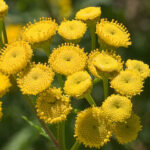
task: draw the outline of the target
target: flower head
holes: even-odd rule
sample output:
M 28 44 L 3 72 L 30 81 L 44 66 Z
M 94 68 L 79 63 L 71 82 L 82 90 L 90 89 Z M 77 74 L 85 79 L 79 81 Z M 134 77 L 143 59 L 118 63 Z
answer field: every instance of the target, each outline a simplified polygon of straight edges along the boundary
M 83 143 L 85 146 L 89 146 L 91 148 L 93 147 L 98 148 L 102 147 L 104 144 L 108 142 L 110 137 L 111 137 L 111 133 L 109 129 L 107 124 L 106 123 L 103 113 L 101 109 L 97 107 L 94 107 L 86 109 L 85 110 L 79 113 L 78 113 L 75 124 L 75 136 L 79 142 Z
M 6 48 L 4 48 L 0 57 L 0 70 L 5 73 L 8 74 L 14 74 L 20 71 L 25 67 L 26 67 L 26 66 L 30 60 L 32 56 L 32 51 L 31 47 L 28 42 L 22 41 L 15 41 L 15 42 L 8 44 Z
M 94 21 L 98 20 L 99 16 L 100 18 L 101 12 L 101 8 L 99 7 L 87 7 L 85 8 L 84 8 L 80 10 L 76 13 L 76 17 L 75 18 L 79 20 L 86 21 Z
M 72 42 L 76 41 L 78 42 L 83 36 L 86 31 L 87 28 L 85 23 L 82 22 L 77 20 L 67 21 L 66 20 L 62 22 L 59 27 L 58 30 L 59 35 L 60 35 L 67 41 L 72 41 Z
M 83 70 L 86 64 L 87 56 L 83 49 L 79 48 L 79 45 L 75 46 L 71 44 L 65 44 L 53 50 L 53 53 L 50 55 L 49 62 L 53 70 L 58 73 L 65 75 L 69 75 L 81 70 Z
M 49 89 L 41 93 L 37 99 L 36 104 L 37 113 L 41 120 L 42 118 L 46 123 L 50 123 L 51 124 L 61 122 L 61 121 L 66 119 L 67 116 L 71 110 L 72 109 L 70 103 L 69 97 L 62 95 L 62 93 L 61 89 L 51 88 L 49 88 Z
M 11 85 L 10 81 L 8 77 L 8 76 L 5 75 L 0 72 L 0 96 L 1 98 L 4 94 L 5 96 L 5 94 L 9 89 Z
M 3 116 L 2 109 L 2 102 L 0 100 L 0 121 L 2 117 Z
M 71 96 L 74 97 L 79 98 L 84 96 L 84 94 L 85 94 L 90 91 L 90 90 L 92 87 L 92 80 L 89 74 L 85 71 L 80 71 L 78 72 L 77 72 L 67 77 L 67 79 L 65 83 L 64 90 L 66 94 Z
M 117 123 L 114 130 L 115 135 L 119 143 L 123 144 L 128 143 L 136 139 L 138 135 L 138 133 L 141 129 L 142 127 L 140 123 L 140 119 L 137 115 L 133 113 L 131 116 L 126 122 L 122 123 Z
M 136 60 L 132 60 L 128 59 L 126 63 L 126 64 L 127 69 L 126 67 L 127 70 L 137 71 L 143 79 L 145 79 L 150 76 L 150 71 L 149 66 L 141 61 Z
M 8 6 L 5 2 L 4 0 L 0 0 L 0 19 L 3 19 L 4 18 L 8 11 Z
M 125 26 L 124 28 L 124 25 L 120 24 L 116 21 L 112 20 L 111 22 L 107 21 L 107 19 L 101 19 L 100 23 L 97 23 L 96 28 L 96 32 L 99 38 L 100 44 L 102 44 L 103 47 L 105 47 L 105 45 L 110 47 L 117 47 L 115 48 L 122 47 L 128 47 L 130 44 L 131 46 L 130 35 L 127 30 Z
M 23 93 L 24 94 L 28 94 L 35 95 L 39 93 L 48 88 L 51 84 L 53 80 L 54 74 L 49 66 L 46 66 L 46 64 L 39 64 L 41 63 L 35 64 L 34 63 L 31 65 L 19 74 L 19 76 L 17 80 L 18 85 Z
M 131 116 L 132 106 L 131 100 L 130 100 L 127 98 L 123 96 L 117 95 L 112 95 L 110 96 L 103 102 L 102 107 L 103 110 L 106 115 L 111 121 L 112 122 L 123 122 Z
M 111 87 L 115 89 L 116 91 L 122 95 L 128 96 L 130 97 L 135 95 L 140 94 L 140 93 L 142 90 L 143 84 L 142 79 L 139 74 L 136 73 L 136 72 L 125 70 L 127 71 L 121 71 L 120 74 L 115 77 L 111 82 Z

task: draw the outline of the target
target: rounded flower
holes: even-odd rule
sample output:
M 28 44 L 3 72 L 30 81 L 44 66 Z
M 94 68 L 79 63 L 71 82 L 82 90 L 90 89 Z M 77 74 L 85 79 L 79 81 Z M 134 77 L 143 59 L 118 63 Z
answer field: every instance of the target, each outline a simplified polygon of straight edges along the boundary
M 8 11 L 8 6 L 5 2 L 4 0 L 0 0 L 0 19 L 3 19 L 4 18 Z
M 140 93 L 142 90 L 143 84 L 142 79 L 139 74 L 136 73 L 136 72 L 125 70 L 127 71 L 121 71 L 120 74 L 115 77 L 111 82 L 111 87 L 115 89 L 116 91 L 122 95 L 128 96 L 131 97 L 135 95 L 140 94 Z
M 52 69 L 48 66 L 47 66 L 44 64 L 39 64 L 41 63 L 35 64 L 34 63 L 31 65 L 22 72 L 20 73 L 18 78 L 17 81 L 18 85 L 23 93 L 24 94 L 28 94 L 35 95 L 39 93 L 48 88 L 51 84 L 53 80 L 54 74 L 52 71 Z
M 137 71 L 143 79 L 145 79 L 150 76 L 150 71 L 149 66 L 141 61 L 136 60 L 132 60 L 128 59 L 126 63 L 126 64 L 127 69 L 126 67 L 127 70 Z
M 27 42 L 23 41 L 18 41 L 8 44 L 6 48 L 4 48 L 0 57 L 0 70 L 5 73 L 8 74 L 14 74 L 20 71 L 25 67 L 26 67 L 26 66 L 30 60 L 32 56 L 32 51 L 31 47 Z
M 126 28 L 123 24 L 120 24 L 116 21 L 112 20 L 111 22 L 106 19 L 101 19 L 100 23 L 97 23 L 96 28 L 96 32 L 99 38 L 99 41 L 102 46 L 103 48 L 104 46 L 104 48 L 108 46 L 111 47 L 117 47 L 115 48 L 122 47 L 128 47 L 130 44 L 131 46 L 130 35 L 128 32 Z
M 109 129 L 107 124 L 106 123 L 103 113 L 100 108 L 96 107 L 92 107 L 92 108 L 85 109 L 85 110 L 79 113 L 78 113 L 75 124 L 75 135 L 74 135 L 77 139 L 78 141 L 91 148 L 93 147 L 95 148 L 99 148 L 103 146 L 104 144 L 108 142 L 110 137 L 111 137 L 111 133 Z
M 5 96 L 5 94 L 9 89 L 11 85 L 10 81 L 8 77 L 8 76 L 5 75 L 0 72 L 0 96 L 1 98 L 4 94 Z
M 37 99 L 36 104 L 37 113 L 40 118 L 41 119 L 42 119 L 47 123 L 53 124 L 56 123 L 60 122 L 66 119 L 67 115 L 68 115 L 72 108 L 71 107 L 69 98 L 66 96 L 62 95 L 62 92 L 60 88 L 59 89 L 53 88 L 49 88 L 49 89 L 41 93 Z
M 85 71 L 80 71 L 78 72 L 77 72 L 67 77 L 67 80 L 65 82 L 64 90 L 66 94 L 71 96 L 74 97 L 79 98 L 83 96 L 92 88 L 92 80 L 90 75 Z
M 2 109 L 2 102 L 0 100 L 0 121 L 2 117 L 3 116 Z
M 137 115 L 133 113 L 131 116 L 126 122 L 122 123 L 117 123 L 114 130 L 115 135 L 117 139 L 120 144 L 125 144 L 130 142 L 136 139 L 138 135 L 138 133 L 141 129 L 142 127 L 140 123 L 140 119 Z
M 131 116 L 132 106 L 131 100 L 130 100 L 127 98 L 123 96 L 117 95 L 112 95 L 110 96 L 103 102 L 102 107 L 103 110 L 106 115 L 111 121 L 112 122 L 123 122 Z
M 85 23 L 82 22 L 77 20 L 67 21 L 66 20 L 62 22 L 59 27 L 58 30 L 59 35 L 61 36 L 67 41 L 77 42 L 80 41 L 80 40 L 83 36 L 85 33 L 87 28 Z
M 40 21 L 36 22 L 36 20 L 34 20 L 34 23 L 29 22 L 25 28 L 24 26 L 24 29 L 22 33 L 22 38 L 26 41 L 27 41 L 33 45 L 34 44 L 36 44 L 44 42 L 48 40 L 52 40 L 51 39 L 56 33 L 57 29 L 57 25 L 55 21 L 50 18 L 46 18 L 42 17 L 44 18 L 40 18 Z
M 76 17 L 75 18 L 79 20 L 87 21 L 91 21 L 96 20 L 94 21 L 98 20 L 98 19 L 101 15 L 101 7 L 88 7 L 81 9 L 76 13 Z
M 79 45 L 75 46 L 71 44 L 65 44 L 53 50 L 53 53 L 50 55 L 49 62 L 53 70 L 58 73 L 65 75 L 69 75 L 81 70 L 83 70 L 86 64 L 87 56 L 83 49 L 79 48 Z

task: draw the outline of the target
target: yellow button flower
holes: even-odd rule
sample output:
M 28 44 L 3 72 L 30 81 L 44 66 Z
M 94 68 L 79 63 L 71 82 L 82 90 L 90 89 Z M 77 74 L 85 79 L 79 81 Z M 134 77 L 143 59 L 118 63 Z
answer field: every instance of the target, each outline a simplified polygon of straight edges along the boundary
M 46 66 L 46 64 L 39 64 L 41 63 L 35 64 L 34 63 L 31 65 L 22 72 L 20 73 L 18 78 L 17 81 L 18 85 L 20 88 L 23 94 L 27 94 L 36 95 L 46 89 L 50 86 L 53 80 L 54 74 L 49 66 Z
M 130 100 L 127 98 L 123 96 L 117 95 L 113 95 L 109 96 L 104 102 L 103 101 L 102 108 L 104 112 L 108 118 L 109 120 L 110 118 L 111 122 L 125 122 L 125 120 L 129 118 L 131 116 L 132 106 L 131 100 Z
M 17 41 L 12 43 L 11 43 L 6 46 L 6 48 L 4 48 L 1 56 L 0 57 L 0 70 L 5 73 L 8 74 L 15 74 L 20 71 L 25 67 L 26 67 L 26 66 L 30 60 L 32 56 L 32 51 L 31 47 L 28 42 L 22 41 Z
M 135 95 L 140 94 L 140 93 L 142 90 L 143 84 L 142 79 L 138 73 L 136 72 L 125 70 L 127 71 L 121 71 L 120 74 L 115 77 L 111 82 L 111 87 L 115 89 L 116 91 L 122 95 L 128 96 L 131 97 Z
M 111 22 L 106 19 L 101 19 L 100 23 L 97 23 L 96 28 L 96 32 L 99 38 L 100 46 L 101 44 L 102 48 L 107 48 L 112 47 L 110 48 L 128 47 L 130 44 L 131 46 L 130 35 L 127 30 L 125 26 L 124 28 L 124 25 L 120 24 L 116 21 L 112 20 Z
M 82 38 L 85 33 L 87 28 L 85 23 L 82 22 L 77 20 L 67 21 L 66 20 L 62 22 L 58 28 L 58 31 L 59 35 L 63 37 L 66 41 L 73 42 L 79 42 L 81 38 Z
M 130 118 L 125 122 L 124 123 L 120 123 L 116 124 L 114 131 L 115 135 L 117 139 L 120 144 L 125 144 L 130 142 L 136 139 L 138 135 L 138 133 L 141 129 L 142 127 L 140 123 L 140 119 L 136 114 L 132 114 Z
M 61 89 L 51 88 L 45 91 L 46 92 L 41 93 L 37 99 L 36 104 L 37 113 L 40 118 L 41 119 L 42 119 L 47 123 L 53 124 L 56 123 L 60 122 L 66 119 L 67 115 L 68 115 L 72 108 L 71 109 L 70 100 L 68 96 L 62 95 L 62 93 Z
M 64 89 L 66 94 L 71 96 L 74 97 L 79 98 L 84 97 L 84 93 L 85 94 L 91 90 L 92 86 L 92 80 L 90 75 L 85 71 L 80 71 L 78 72 L 77 72 L 67 77 L 67 81 L 66 79 Z
M 0 19 L 3 19 L 4 18 L 8 11 L 8 6 L 5 2 L 4 0 L 0 0 Z
M 143 79 L 145 79 L 150 76 L 150 71 L 149 66 L 141 61 L 136 60 L 132 60 L 128 59 L 126 63 L 126 64 L 127 69 L 126 67 L 127 70 L 137 71 Z
M 0 121 L 2 117 L 3 116 L 2 109 L 2 102 L 0 100 Z
M 59 48 L 54 49 L 52 54 L 50 55 L 49 62 L 53 70 L 58 73 L 65 75 L 69 75 L 81 70 L 83 70 L 86 64 L 87 56 L 83 49 L 79 48 L 79 45 L 75 46 L 71 44 L 67 44 L 63 45 L 58 47 Z
M 85 110 L 79 113 L 78 113 L 75 124 L 75 135 L 74 135 L 77 139 L 78 141 L 91 148 L 99 148 L 103 146 L 104 144 L 108 142 L 110 137 L 111 137 L 111 133 L 107 124 L 106 123 L 103 113 L 100 108 L 96 107 L 92 107 L 92 108 L 85 109 Z

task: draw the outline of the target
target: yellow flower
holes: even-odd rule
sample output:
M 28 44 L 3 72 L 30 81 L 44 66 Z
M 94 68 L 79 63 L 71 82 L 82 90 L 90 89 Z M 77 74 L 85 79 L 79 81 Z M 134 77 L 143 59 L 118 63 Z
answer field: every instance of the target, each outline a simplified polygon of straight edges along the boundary
M 4 0 L 0 0 L 0 19 L 3 19 L 4 18 L 8 11 L 8 6 L 5 2 Z
M 19 39 L 21 30 L 21 25 L 20 25 L 10 24 L 12 25 L 8 25 L 6 28 L 8 40 L 9 43 L 13 42 Z
M 101 19 L 100 23 L 97 23 L 96 28 L 96 32 L 99 38 L 99 41 L 103 48 L 112 47 L 112 48 L 115 47 L 115 48 L 122 47 L 128 47 L 130 44 L 131 46 L 130 35 L 127 30 L 126 27 L 125 28 L 123 24 L 120 24 L 116 21 L 112 20 L 111 22 L 107 21 L 107 19 Z
M 22 72 L 19 75 L 18 80 L 17 78 L 18 85 L 23 93 L 24 94 L 28 94 L 35 95 L 39 93 L 48 88 L 51 84 L 53 80 L 54 74 L 49 66 L 46 66 L 46 64 L 39 64 L 41 63 L 35 64 L 34 63 L 31 65 Z
M 0 57 L 0 70 L 5 73 L 8 74 L 14 74 L 20 71 L 25 67 L 26 67 L 27 64 L 30 60 L 32 56 L 32 51 L 31 47 L 27 42 L 23 41 L 17 41 L 12 43 L 11 43 L 7 45 L 7 47 L 3 49 L 2 54 Z
M 124 123 L 120 123 L 116 124 L 114 131 L 115 135 L 117 139 L 120 144 L 125 144 L 130 142 L 136 139 L 138 135 L 138 133 L 141 129 L 142 127 L 140 123 L 140 119 L 136 114 L 132 114 L 130 118 Z
M 62 93 L 61 89 L 51 88 L 45 91 L 46 92 L 41 93 L 37 99 L 36 104 L 37 113 L 40 118 L 41 119 L 42 119 L 47 123 L 53 124 L 56 123 L 60 122 L 66 119 L 67 116 L 71 110 L 72 109 L 70 103 L 69 97 L 62 95 Z
M 102 108 L 107 117 L 113 122 L 123 122 L 131 116 L 132 106 L 131 100 L 130 100 L 127 98 L 123 96 L 117 95 L 113 95 L 109 96 L 104 102 L 103 101 Z
M 67 44 L 63 45 L 58 47 L 59 48 L 54 49 L 52 54 L 50 55 L 49 62 L 53 70 L 58 73 L 65 75 L 69 75 L 81 70 L 83 70 L 86 64 L 87 56 L 85 52 L 84 54 L 84 49 L 79 48 L 79 45 L 75 46 L 71 44 Z
M 0 121 L 2 117 L 3 116 L 2 109 L 2 102 L 0 100 Z
M 145 79 L 150 76 L 150 71 L 149 66 L 141 61 L 136 60 L 132 60 L 128 59 L 126 63 L 127 70 L 137 71 L 143 79 Z
M 111 82 L 111 87 L 115 89 L 116 91 L 122 95 L 128 96 L 130 97 L 135 95 L 140 94 L 140 93 L 142 90 L 143 84 L 142 79 L 139 74 L 136 73 L 136 72 L 125 70 L 127 71 L 121 71 L 120 74 L 115 77 Z
M 5 75 L 0 72 L 0 97 L 1 97 L 7 92 L 11 85 L 10 81 L 8 77 L 8 76 Z
M 91 90 L 92 86 L 92 80 L 90 75 L 85 71 L 81 71 L 77 72 L 67 77 L 67 80 L 65 82 L 64 90 L 66 94 L 71 96 L 74 97 L 79 98 L 84 96 L 84 94 L 85 94 Z
M 53 20 L 50 18 L 46 18 L 42 17 L 44 18 L 40 18 L 40 21 L 36 22 L 36 20 L 34 20 L 34 23 L 29 22 L 26 27 L 24 27 L 22 34 L 22 38 L 26 41 L 27 41 L 33 45 L 34 44 L 42 44 L 44 42 L 51 40 L 52 37 L 56 34 L 57 28 L 57 23 L 56 25 L 55 20 Z
M 99 19 L 101 15 L 101 7 L 88 7 L 84 8 L 80 10 L 76 13 L 76 17 L 75 18 L 79 20 L 86 21 L 95 21 Z
M 58 31 L 59 35 L 60 35 L 67 41 L 77 42 L 80 41 L 80 40 L 83 36 L 86 31 L 87 28 L 85 23 L 82 22 L 77 20 L 67 21 L 66 20 L 62 22 L 58 28 Z
M 95 148 L 99 148 L 103 146 L 104 144 L 108 142 L 110 137 L 111 137 L 111 133 L 109 129 L 107 124 L 106 123 L 103 113 L 101 109 L 97 107 L 94 107 L 86 109 L 85 110 L 79 113 L 78 113 L 75 124 L 75 135 L 74 135 L 77 139 L 78 141 L 91 148 L 93 147 Z

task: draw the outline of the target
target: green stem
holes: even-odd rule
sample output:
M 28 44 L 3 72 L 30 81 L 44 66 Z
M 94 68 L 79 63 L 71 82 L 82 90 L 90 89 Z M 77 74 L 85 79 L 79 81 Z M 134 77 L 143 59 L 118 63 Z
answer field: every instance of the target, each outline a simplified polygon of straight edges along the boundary
M 4 45 L 3 44 L 2 37 L 3 25 L 3 20 L 0 20 L 0 47 L 1 49 Z
M 58 137 L 59 149 L 62 150 L 66 150 L 65 141 L 65 121 L 61 122 L 58 124 Z
M 78 149 L 81 144 L 77 141 L 76 141 L 72 147 L 71 150 L 78 150 Z
M 92 107 L 93 105 L 96 106 L 96 104 L 94 100 L 91 95 L 92 94 L 86 94 L 85 97 L 88 102 Z
M 8 40 L 6 30 L 4 20 L 3 22 L 3 32 L 4 40 L 5 44 L 8 44 Z
M 99 78 L 95 78 L 93 81 L 93 85 L 95 85 L 99 82 L 100 82 L 101 79 Z
M 89 26 L 91 38 L 91 48 L 93 51 L 96 47 L 96 33 L 95 35 L 96 29 L 96 25 L 94 24 L 90 25 Z
M 108 78 L 104 77 L 103 76 L 103 81 L 104 93 L 104 98 L 105 100 L 108 96 Z
M 62 89 L 64 86 L 64 82 L 62 76 L 63 75 L 57 74 L 56 74 L 58 82 L 59 82 L 59 84 L 61 87 Z

